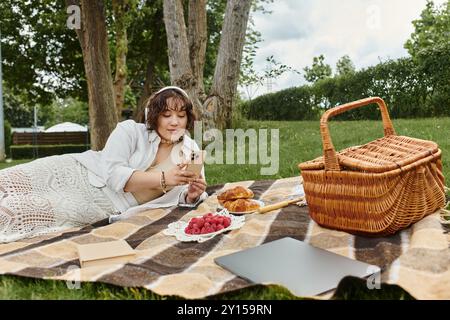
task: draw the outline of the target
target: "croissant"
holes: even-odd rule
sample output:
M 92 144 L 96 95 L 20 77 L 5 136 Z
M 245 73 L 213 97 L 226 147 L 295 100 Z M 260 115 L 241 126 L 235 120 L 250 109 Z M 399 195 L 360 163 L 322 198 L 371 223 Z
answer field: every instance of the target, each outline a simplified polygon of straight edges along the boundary
M 252 198 L 254 197 L 254 193 L 249 189 L 241 186 L 237 186 L 233 188 L 228 190 L 227 190 L 222 193 L 218 195 L 217 199 L 219 200 L 219 203 L 223 205 L 225 201 L 227 201 L 239 199 L 247 199 Z
M 232 212 L 244 212 L 253 211 L 259 208 L 260 206 L 258 203 L 248 199 L 236 199 L 238 200 L 225 201 L 223 205 L 226 209 Z

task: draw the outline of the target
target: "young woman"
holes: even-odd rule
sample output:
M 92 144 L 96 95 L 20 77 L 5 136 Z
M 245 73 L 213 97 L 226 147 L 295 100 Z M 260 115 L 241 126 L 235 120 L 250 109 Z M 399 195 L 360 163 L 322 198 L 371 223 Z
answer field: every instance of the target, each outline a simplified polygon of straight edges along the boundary
M 199 146 L 188 136 L 188 130 L 192 128 L 195 120 L 192 103 L 185 91 L 177 87 L 165 87 L 149 98 L 141 124 L 131 120 L 120 122 L 110 135 L 103 150 L 52 156 L 35 160 L 31 162 L 0 170 L 0 242 L 7 242 L 86 225 L 107 218 L 111 221 L 119 220 L 139 211 L 161 207 L 168 207 L 183 203 L 197 204 L 207 198 L 204 170 L 198 175 L 186 169 L 186 164 L 193 151 L 199 151 Z

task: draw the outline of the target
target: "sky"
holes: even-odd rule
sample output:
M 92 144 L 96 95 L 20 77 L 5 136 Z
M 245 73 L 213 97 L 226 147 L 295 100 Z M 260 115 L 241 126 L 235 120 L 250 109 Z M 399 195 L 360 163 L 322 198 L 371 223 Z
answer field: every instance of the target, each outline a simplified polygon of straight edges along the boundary
M 357 70 L 368 66 L 375 65 L 381 61 L 403 57 L 409 55 L 403 46 L 414 30 L 412 21 L 419 18 L 421 12 L 425 7 L 427 0 L 275 0 L 270 4 L 266 4 L 265 9 L 271 11 L 270 15 L 257 12 L 252 15 L 256 30 L 260 31 L 263 39 L 257 50 L 254 64 L 256 71 L 263 72 L 267 67 L 266 58 L 273 55 L 274 59 L 295 69 L 302 73 L 287 72 L 280 77 L 271 81 L 272 85 L 256 86 L 249 88 L 240 87 L 239 90 L 246 99 L 255 97 L 268 92 L 268 88 L 272 87 L 272 92 L 305 84 L 303 67 L 312 65 L 313 57 L 323 54 L 325 58 L 325 62 L 331 66 L 334 72 L 336 63 L 341 56 L 349 55 Z M 434 4 L 442 4 L 448 0 L 434 0 Z

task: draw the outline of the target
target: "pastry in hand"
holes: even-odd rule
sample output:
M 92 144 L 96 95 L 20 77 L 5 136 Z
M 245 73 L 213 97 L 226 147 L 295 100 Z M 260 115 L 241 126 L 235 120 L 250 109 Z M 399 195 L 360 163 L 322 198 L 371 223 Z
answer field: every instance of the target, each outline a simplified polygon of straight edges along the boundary
M 249 189 L 241 186 L 237 186 L 235 187 L 225 191 L 218 195 L 217 199 L 218 199 L 220 204 L 223 205 L 225 201 L 229 201 L 239 199 L 249 199 L 254 197 L 254 193 Z
M 231 212 L 245 212 L 257 210 L 260 206 L 258 203 L 249 199 L 236 199 L 238 200 L 225 201 L 223 205 L 225 208 Z

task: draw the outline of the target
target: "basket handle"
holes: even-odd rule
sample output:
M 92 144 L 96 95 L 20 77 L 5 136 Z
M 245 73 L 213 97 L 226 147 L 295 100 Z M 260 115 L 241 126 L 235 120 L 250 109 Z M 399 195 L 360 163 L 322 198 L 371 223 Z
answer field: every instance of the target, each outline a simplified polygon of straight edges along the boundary
M 322 138 L 324 159 L 325 170 L 334 171 L 340 171 L 340 167 L 337 155 L 330 136 L 328 125 L 328 119 L 344 112 L 370 104 L 375 103 L 379 106 L 381 112 L 385 136 L 394 135 L 396 134 L 391 121 L 389 115 L 385 102 L 379 97 L 371 97 L 352 102 L 329 109 L 322 116 L 320 122 L 320 129 Z

